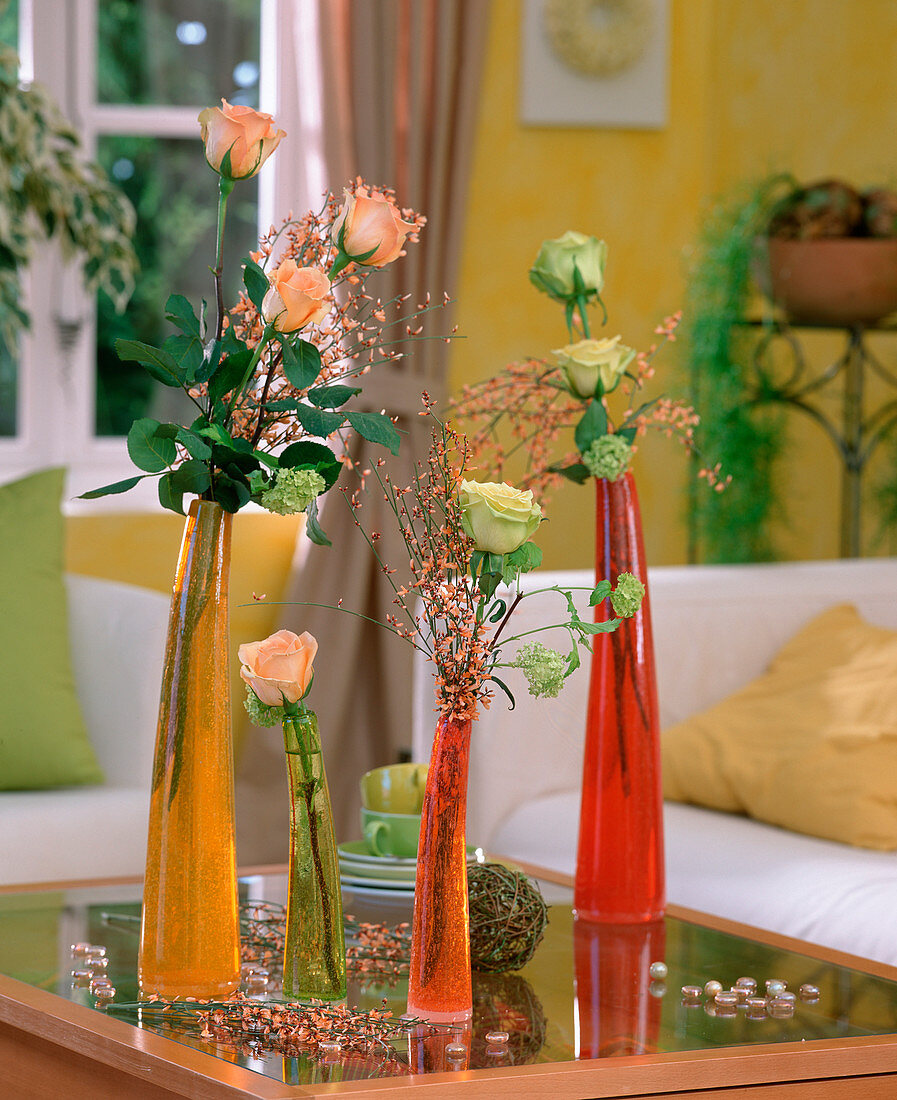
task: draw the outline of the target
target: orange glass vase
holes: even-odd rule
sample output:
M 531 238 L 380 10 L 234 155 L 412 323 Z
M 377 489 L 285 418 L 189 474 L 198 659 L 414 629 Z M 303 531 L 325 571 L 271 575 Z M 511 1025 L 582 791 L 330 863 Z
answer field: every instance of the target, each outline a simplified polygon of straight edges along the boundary
M 618 923 L 657 920 L 665 910 L 665 880 L 658 705 L 647 574 L 638 497 L 631 472 L 615 481 L 597 479 L 596 583 L 606 577 L 615 585 L 620 572 L 631 572 L 647 587 L 640 610 L 611 633 L 594 636 L 584 755 L 582 794 L 573 908 L 580 919 Z M 609 599 L 595 609 L 596 622 L 608 619 L 612 613 Z
M 138 975 L 141 993 L 173 997 L 220 998 L 236 990 L 240 981 L 239 924 L 236 867 L 227 598 L 232 518 L 217 503 L 197 500 L 190 507 L 181 546 L 171 604 L 152 782 Z
M 437 723 L 423 803 L 416 878 L 409 980 L 408 1013 L 437 1022 L 463 1022 L 472 1017 L 472 994 L 466 854 L 466 811 L 471 721 L 441 716 Z

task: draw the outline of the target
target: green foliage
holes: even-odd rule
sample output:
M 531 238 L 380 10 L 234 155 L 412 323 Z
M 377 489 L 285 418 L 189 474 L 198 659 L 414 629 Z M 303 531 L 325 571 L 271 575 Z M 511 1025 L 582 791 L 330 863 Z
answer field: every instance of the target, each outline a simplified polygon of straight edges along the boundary
M 134 210 L 98 165 L 86 162 L 80 154 L 78 138 L 47 91 L 38 85 L 19 86 L 16 52 L 0 42 L 0 334 L 11 345 L 18 331 L 29 324 L 29 318 L 21 303 L 20 274 L 30 261 L 34 242 L 42 237 L 59 240 L 65 256 L 79 259 L 88 289 L 102 287 L 120 309 L 133 291 L 137 263 L 131 241 L 135 224 Z
M 752 408 L 747 371 L 749 336 L 743 324 L 751 286 L 751 269 L 758 236 L 764 232 L 772 209 L 795 184 L 790 177 L 778 175 L 738 192 L 714 207 L 705 223 L 688 283 L 688 294 L 680 336 L 690 378 L 691 400 L 702 416 L 696 439 L 701 453 L 712 454 L 732 481 L 723 493 L 709 493 L 690 488 L 690 520 L 704 560 L 715 562 L 772 560 L 777 555 L 769 526 L 778 508 L 774 484 L 775 464 L 783 449 L 784 412 L 780 409 Z

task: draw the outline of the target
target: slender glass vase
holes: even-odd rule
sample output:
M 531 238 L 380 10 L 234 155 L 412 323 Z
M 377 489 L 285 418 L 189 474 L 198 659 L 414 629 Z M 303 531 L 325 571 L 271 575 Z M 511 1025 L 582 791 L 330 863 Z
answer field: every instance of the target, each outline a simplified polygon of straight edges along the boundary
M 283 728 L 290 796 L 290 845 L 283 989 L 285 996 L 293 998 L 315 998 L 326 1001 L 340 1000 L 346 996 L 346 958 L 339 870 L 330 799 L 325 772 L 316 716 L 309 710 L 284 719 Z
M 575 920 L 573 930 L 575 987 L 576 1057 L 582 1059 L 643 1054 L 657 1051 L 660 1030 L 663 984 L 659 982 L 652 983 L 650 972 L 651 964 L 665 959 L 665 922 L 661 921 L 620 925 Z
M 239 929 L 236 866 L 227 601 L 232 519 L 217 503 L 197 500 L 190 506 L 179 557 L 170 612 L 152 782 L 138 975 L 141 992 L 168 997 L 222 997 L 238 989 L 240 980 Z
M 437 1022 L 461 1022 L 472 1017 L 472 996 L 466 854 L 466 815 L 471 719 L 438 718 L 423 803 L 416 878 L 409 980 L 408 1013 Z
M 647 575 L 638 500 L 633 475 L 629 472 L 615 482 L 597 478 L 596 583 L 605 577 L 614 583 L 621 572 L 631 572 L 647 586 L 640 610 L 612 633 L 594 637 L 584 756 L 582 795 L 573 907 L 579 919 L 617 923 L 657 920 L 665 910 L 665 881 L 658 706 Z M 597 622 L 611 617 L 609 600 L 595 608 Z

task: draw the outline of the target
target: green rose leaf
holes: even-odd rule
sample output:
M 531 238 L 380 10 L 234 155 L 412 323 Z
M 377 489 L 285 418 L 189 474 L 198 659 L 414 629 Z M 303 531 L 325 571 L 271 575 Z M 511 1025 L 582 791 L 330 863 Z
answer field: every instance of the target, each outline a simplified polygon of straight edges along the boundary
M 262 303 L 270 285 L 267 277 L 261 267 L 251 259 L 247 258 L 244 263 L 243 281 L 250 299 L 257 309 L 261 311 Z
M 291 342 L 287 336 L 279 336 L 283 351 L 282 368 L 287 379 L 296 389 L 305 390 L 312 386 L 320 373 L 322 366 L 321 356 L 316 346 L 302 338 Z
M 634 442 L 637 434 L 637 430 L 635 427 L 627 428 L 624 427 L 618 430 L 616 434 L 627 441 L 631 446 Z
M 202 334 L 199 320 L 196 316 L 192 305 L 185 296 L 178 294 L 171 294 L 167 300 L 165 308 L 167 319 L 184 333 L 201 341 Z
M 242 382 L 252 358 L 252 353 L 247 348 L 234 353 L 223 359 L 209 379 L 208 388 L 210 400 L 215 403 L 229 393 Z
M 265 405 L 266 412 L 273 412 L 277 413 L 284 412 L 294 412 L 299 406 L 300 402 L 296 399 L 282 399 L 280 400 L 267 402 Z
M 306 511 L 306 533 L 310 540 L 315 544 L 325 546 L 333 545 L 321 527 L 318 518 L 318 503 L 316 499 L 308 507 Z
M 613 632 L 623 622 L 619 617 L 602 622 L 596 623 L 579 622 L 576 628 L 585 633 L 593 635 Z
M 177 456 L 177 451 L 173 438 L 157 436 L 157 429 L 165 427 L 152 418 L 141 418 L 134 421 L 127 437 L 127 447 L 130 458 L 138 468 L 150 473 L 157 473 L 164 470 L 174 462 Z
M 184 383 L 186 375 L 168 351 L 158 349 L 138 341 L 118 339 L 115 344 L 117 354 L 122 361 L 134 361 L 140 363 L 154 379 L 169 387 L 180 388 Z
M 192 457 L 204 461 L 208 461 L 212 453 L 212 448 L 199 434 L 187 428 L 178 427 L 176 441 L 182 444 Z
M 174 488 L 172 484 L 172 475 L 169 473 L 160 478 L 158 485 L 158 495 L 160 503 L 164 509 L 170 510 L 181 515 L 184 515 L 183 504 L 183 493 Z
M 504 583 L 509 583 L 516 574 L 529 572 L 541 566 L 543 555 L 542 550 L 532 542 L 526 542 L 504 558 L 503 577 Z
M 516 706 L 516 702 L 512 693 L 506 684 L 499 678 L 493 674 L 490 677 L 491 681 L 497 685 L 506 696 L 510 703 L 509 710 L 514 710 Z
M 601 603 L 608 598 L 612 590 L 611 583 L 607 580 L 602 580 L 593 590 L 590 596 L 589 605 L 593 607 Z
M 235 513 L 251 499 L 251 490 L 248 483 L 242 480 L 237 480 L 222 471 L 216 475 L 213 492 L 215 500 L 229 513 Z
M 201 371 L 203 363 L 203 349 L 199 338 L 187 335 L 172 335 L 165 340 L 162 351 L 169 353 L 185 377 L 185 384 L 189 386 L 195 381 L 197 373 Z
M 299 441 L 287 447 L 279 457 L 280 468 L 309 468 L 322 475 L 328 490 L 336 482 L 342 469 L 342 465 L 330 449 L 324 445 L 308 441 Z
M 109 495 L 120 494 L 128 491 L 138 483 L 144 479 L 145 475 L 138 475 L 95 489 L 91 490 L 79 495 L 78 499 L 93 499 Z
M 379 444 L 387 448 L 393 455 L 397 455 L 400 449 L 401 435 L 387 414 L 380 413 L 350 412 L 346 416 L 351 427 L 366 440 Z
M 607 413 L 601 401 L 593 399 L 588 406 L 585 413 L 575 427 L 574 438 L 577 447 L 581 453 L 587 451 L 595 439 L 607 433 Z
M 184 461 L 177 469 L 166 475 L 171 491 L 181 494 L 188 493 L 200 495 L 210 487 L 210 474 L 208 464 L 196 458 Z
M 232 440 L 227 444 L 213 444 L 211 451 L 211 459 L 214 465 L 221 469 L 229 469 L 238 476 L 249 473 L 259 468 L 258 460 L 252 450 L 251 446 L 244 440 Z M 245 444 L 249 446 L 248 451 L 238 444 Z
M 307 396 L 309 401 L 318 408 L 336 409 L 340 407 L 352 397 L 362 392 L 360 388 L 338 385 L 328 385 L 314 388 L 308 391 Z
M 564 477 L 578 484 L 583 484 L 588 480 L 591 475 L 587 466 L 582 463 L 575 463 L 567 466 L 563 466 L 555 465 L 550 467 L 551 471 L 561 474 Z
M 345 423 L 346 415 L 342 413 L 336 413 L 319 410 L 309 405 L 300 404 L 297 408 L 295 414 L 296 418 L 305 430 L 312 436 L 325 438 L 334 432 Z

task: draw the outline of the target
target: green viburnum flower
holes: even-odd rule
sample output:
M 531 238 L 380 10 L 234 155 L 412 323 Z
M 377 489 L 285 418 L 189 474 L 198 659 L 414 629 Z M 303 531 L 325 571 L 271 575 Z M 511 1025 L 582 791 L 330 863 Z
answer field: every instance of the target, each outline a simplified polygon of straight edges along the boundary
M 277 471 L 274 485 L 260 495 L 259 504 L 269 511 L 282 515 L 289 515 L 301 512 L 325 490 L 326 486 L 324 478 L 314 470 L 288 468 Z
M 611 481 L 617 481 L 628 469 L 632 454 L 631 444 L 619 434 L 607 434 L 595 439 L 582 456 L 583 462 L 593 476 Z
M 253 725 L 262 728 L 270 728 L 281 724 L 284 717 L 284 707 L 270 706 L 261 702 L 261 701 L 247 684 L 244 705 Z
M 528 681 L 529 693 L 535 697 L 556 698 L 563 686 L 568 660 L 560 653 L 537 642 L 522 645 L 510 667 L 519 667 Z
M 611 604 L 616 615 L 625 618 L 631 617 L 638 611 L 646 590 L 644 584 L 631 573 L 623 572 L 618 576 L 616 587 L 610 596 Z

